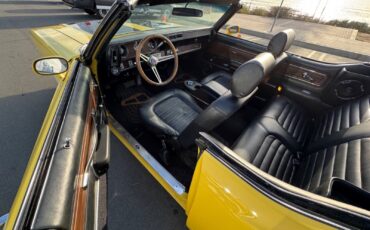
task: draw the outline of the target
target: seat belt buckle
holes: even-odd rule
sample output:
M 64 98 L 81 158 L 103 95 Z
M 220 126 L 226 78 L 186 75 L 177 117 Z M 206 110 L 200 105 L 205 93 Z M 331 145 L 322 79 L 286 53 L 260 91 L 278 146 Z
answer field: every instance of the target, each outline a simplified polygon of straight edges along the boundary
M 293 158 L 293 163 L 292 161 L 293 165 L 294 166 L 298 166 L 300 163 L 299 159 L 295 158 Z
M 302 157 L 302 152 L 296 152 L 296 155 L 293 159 L 293 165 L 296 166 L 300 164 L 300 161 Z

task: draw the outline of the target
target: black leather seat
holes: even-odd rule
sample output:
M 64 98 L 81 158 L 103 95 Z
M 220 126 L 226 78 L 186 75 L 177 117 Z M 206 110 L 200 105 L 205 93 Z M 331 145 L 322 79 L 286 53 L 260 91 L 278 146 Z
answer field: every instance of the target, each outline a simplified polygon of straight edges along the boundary
M 292 29 L 288 29 L 274 35 L 270 41 L 267 47 L 267 52 L 270 52 L 275 58 L 275 67 L 279 63 L 283 61 L 287 56 L 285 53 L 291 46 L 293 44 L 295 37 L 295 31 Z M 207 87 L 212 91 L 218 96 L 222 95 L 227 92 L 230 87 L 230 83 L 232 75 L 224 71 L 219 71 L 209 75 L 202 80 L 201 84 Z
M 232 79 L 230 89 L 215 101 L 208 106 L 205 110 L 201 110 L 191 96 L 184 92 L 179 90 L 172 90 L 164 92 L 154 97 L 145 105 L 141 108 L 141 113 L 144 123 L 153 131 L 159 135 L 163 135 L 169 138 L 177 140 L 181 147 L 185 148 L 194 144 L 194 140 L 198 135 L 199 131 L 209 131 L 215 128 L 232 115 L 240 108 L 244 105 L 247 100 L 256 92 L 258 86 L 266 75 L 272 70 L 275 60 L 272 54 L 268 53 L 264 53 L 259 55 L 255 58 L 241 65 L 235 72 Z
M 370 198 L 370 95 L 332 109 L 318 116 L 313 116 L 305 109 L 285 97 L 278 97 L 256 121 L 246 130 L 233 147 L 234 151 L 251 163 L 273 176 L 303 189 L 349 203 L 355 204 L 364 207 L 356 197 L 362 197 Z
M 219 71 L 209 75 L 201 81 L 201 84 L 207 87 L 214 92 L 219 96 L 222 95 L 227 92 L 230 87 L 231 76 L 232 75 L 224 71 Z
M 175 89 L 173 90 L 165 91 L 151 100 L 142 110 L 142 116 L 151 129 L 159 134 L 167 135 L 172 136 L 177 136 L 200 114 L 202 110 L 197 104 L 192 97 L 183 91 Z

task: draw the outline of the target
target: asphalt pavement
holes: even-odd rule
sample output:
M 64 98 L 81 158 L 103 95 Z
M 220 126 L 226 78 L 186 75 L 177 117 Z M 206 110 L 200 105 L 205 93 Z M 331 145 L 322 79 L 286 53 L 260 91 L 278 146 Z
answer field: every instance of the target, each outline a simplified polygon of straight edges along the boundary
M 15 196 L 37 136 L 57 84 L 53 78 L 36 76 L 32 71 L 32 62 L 41 55 L 32 42 L 29 30 L 36 27 L 90 20 L 95 18 L 79 10 L 72 10 L 60 1 L 40 0 L 14 0 L 6 1 L 0 0 L 0 150 L 0 216 L 8 212 Z M 112 137 L 112 164 L 108 179 L 109 225 L 109 229 L 179 229 L 184 228 L 186 218 L 184 212 L 177 204 L 151 176 L 127 151 L 116 139 Z
M 29 32 L 30 28 L 90 19 L 92 18 L 78 10 L 71 11 L 60 2 L 23 0 L 15 1 L 0 1 L 0 215 L 8 212 L 15 196 L 36 139 L 56 86 L 56 81 L 50 77 L 41 77 L 34 74 L 31 67 L 34 59 L 41 57 L 32 41 Z

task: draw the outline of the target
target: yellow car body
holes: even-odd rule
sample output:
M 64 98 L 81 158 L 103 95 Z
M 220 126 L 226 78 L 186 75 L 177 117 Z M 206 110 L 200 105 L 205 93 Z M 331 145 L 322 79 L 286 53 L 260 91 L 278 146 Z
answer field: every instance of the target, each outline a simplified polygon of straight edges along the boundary
M 221 157 L 216 154 L 214 150 L 206 148 L 200 150 L 198 160 L 189 191 L 179 194 L 145 160 L 120 132 L 114 123 L 109 123 L 110 130 L 131 153 L 165 189 L 187 213 L 187 227 L 191 229 L 276 229 L 332 229 L 340 227 L 337 223 L 328 219 L 291 205 L 271 196 L 243 176 Z M 31 33 L 42 55 L 47 56 L 60 56 L 69 61 L 70 66 L 74 66 L 79 58 L 81 48 L 91 40 L 93 34 L 68 25 L 59 25 L 50 27 L 33 29 Z M 46 138 L 47 133 L 51 124 L 72 71 L 72 67 L 69 72 L 57 76 L 58 85 L 33 150 L 23 178 L 9 214 L 9 218 L 5 226 L 7 230 L 14 229 L 23 199 L 26 195 L 27 189 L 40 156 L 41 149 Z M 359 213 L 366 216 L 370 216 L 368 212 L 351 206 L 299 190 L 281 181 L 275 179 L 246 162 L 240 162 L 253 173 L 292 193 L 296 193 L 306 198 L 319 200 L 324 204 Z M 136 29 L 136 33 L 147 30 L 145 26 L 130 24 L 125 25 Z M 241 161 L 231 151 L 224 149 L 228 157 Z M 96 75 L 96 60 L 93 60 L 90 66 L 92 72 Z M 131 36 L 128 32 L 126 36 Z

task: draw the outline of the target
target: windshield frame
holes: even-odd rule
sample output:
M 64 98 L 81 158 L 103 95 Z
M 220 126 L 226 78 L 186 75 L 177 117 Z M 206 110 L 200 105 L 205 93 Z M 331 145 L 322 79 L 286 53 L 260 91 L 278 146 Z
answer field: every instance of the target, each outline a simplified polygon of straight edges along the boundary
M 114 36 L 121 27 L 131 16 L 133 9 L 138 5 L 145 4 L 156 5 L 168 3 L 200 2 L 211 3 L 229 3 L 231 4 L 229 8 L 217 22 L 211 28 L 213 34 L 221 28 L 241 7 L 239 0 L 217 0 L 213 1 L 209 0 L 187 0 L 189 1 L 181 0 L 161 0 L 157 1 L 151 0 L 145 0 L 139 1 L 135 0 L 130 2 L 127 0 L 116 0 L 111 9 L 101 22 L 87 46 L 83 53 L 81 53 L 80 58 L 82 62 L 86 65 L 90 65 L 95 58 L 98 57 L 102 50 L 107 47 L 110 42 Z M 96 72 L 96 68 L 91 70 Z

